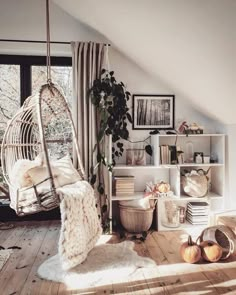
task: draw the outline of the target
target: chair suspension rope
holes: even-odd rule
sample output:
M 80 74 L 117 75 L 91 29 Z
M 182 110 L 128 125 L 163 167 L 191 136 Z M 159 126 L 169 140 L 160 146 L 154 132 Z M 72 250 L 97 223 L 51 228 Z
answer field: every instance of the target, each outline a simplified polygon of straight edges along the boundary
M 49 0 L 46 0 L 46 28 L 47 44 L 47 76 L 47 83 L 50 84 L 52 83 L 51 76 L 51 66 L 50 49 L 50 29 L 49 12 Z

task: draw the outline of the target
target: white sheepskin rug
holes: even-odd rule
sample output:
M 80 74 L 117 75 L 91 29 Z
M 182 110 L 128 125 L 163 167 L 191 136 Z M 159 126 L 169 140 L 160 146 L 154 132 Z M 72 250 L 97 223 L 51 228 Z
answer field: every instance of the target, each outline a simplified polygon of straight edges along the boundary
M 129 275 L 134 274 L 138 268 L 153 267 L 156 265 L 153 260 L 139 256 L 133 249 L 134 247 L 134 243 L 130 241 L 125 241 L 118 244 L 104 244 L 95 246 L 90 252 L 85 261 L 81 264 L 72 269 L 66 271 L 62 269 L 58 254 L 54 256 L 44 262 L 38 269 L 38 274 L 41 278 L 58 282 L 66 283 L 67 288 L 73 289 L 90 288 L 109 284 L 113 281 L 116 281 L 122 278 L 127 279 Z

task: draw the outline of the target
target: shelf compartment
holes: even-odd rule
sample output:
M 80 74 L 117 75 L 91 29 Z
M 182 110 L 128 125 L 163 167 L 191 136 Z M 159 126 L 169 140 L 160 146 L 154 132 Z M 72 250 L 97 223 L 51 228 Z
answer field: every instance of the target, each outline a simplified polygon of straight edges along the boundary
M 198 201 L 204 200 L 202 201 L 206 200 L 215 199 L 223 198 L 223 196 L 218 194 L 214 192 L 211 192 L 211 191 L 204 197 L 192 197 L 182 194 L 184 195 L 181 195 L 177 198 L 174 199 L 179 200 L 200 200 Z
M 180 201 L 194 201 L 198 200 L 201 201 L 205 201 L 213 199 L 223 199 L 223 196 L 217 194 L 213 192 L 209 192 L 207 196 L 203 197 L 192 197 L 185 195 L 178 196 L 172 197 L 166 197 L 160 198 L 158 199 L 162 201 L 167 200 L 172 200 L 177 202 Z M 144 194 L 144 192 L 135 192 L 135 193 L 129 196 L 119 196 L 113 195 L 112 197 L 112 201 L 115 201 L 130 200 L 143 198 Z
M 134 166 L 122 164 L 117 165 L 112 169 L 115 170 L 119 170 L 123 169 L 128 170 L 141 169 L 161 169 L 165 168 L 167 169 L 183 167 L 220 167 L 225 165 L 221 163 L 209 163 L 203 164 L 189 163 L 185 163 L 183 164 L 162 164 L 157 166 L 153 165 L 149 165 L 141 166 L 136 165 Z
M 119 170 L 124 169 L 128 170 L 131 169 L 129 170 L 140 169 L 160 169 L 164 168 L 160 166 L 148 165 L 143 166 L 141 165 L 136 165 L 132 166 L 132 165 L 119 164 L 117 165 L 112 169 L 115 170 Z
M 165 137 L 177 137 L 175 136 L 182 137 L 210 137 L 225 136 L 225 134 L 217 133 L 211 134 L 213 133 L 205 133 L 201 134 L 158 134 L 154 136 Z
M 113 195 L 112 197 L 112 201 L 119 201 L 132 200 L 139 199 L 143 198 L 144 194 L 144 192 L 135 192 L 135 193 L 129 196 L 119 196 Z
M 162 224 L 158 225 L 158 231 L 170 231 L 185 230 L 183 231 L 194 230 L 201 231 L 207 227 L 209 225 L 207 224 L 192 224 L 187 221 L 184 221 L 186 222 L 179 225 L 181 226 L 173 228 L 164 226 Z
M 169 165 L 171 166 L 186 167 L 213 167 L 224 166 L 224 164 L 220 163 L 204 163 L 200 164 L 192 163 L 183 163 L 185 164 Z

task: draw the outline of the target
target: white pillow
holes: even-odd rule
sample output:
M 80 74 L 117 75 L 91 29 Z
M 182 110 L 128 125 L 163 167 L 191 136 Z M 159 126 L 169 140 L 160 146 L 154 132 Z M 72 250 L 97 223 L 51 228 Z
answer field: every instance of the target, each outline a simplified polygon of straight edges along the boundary
M 56 161 L 52 162 L 52 170 L 55 174 L 57 177 L 56 181 L 57 181 L 60 187 L 65 185 L 74 183 L 81 180 L 81 178 L 78 172 L 74 167 L 69 155 L 66 156 Z
M 66 156 L 56 161 L 52 162 L 51 161 L 51 166 L 52 174 L 54 179 L 55 187 L 61 187 L 65 185 L 71 184 L 81 180 L 81 178 L 77 171 L 73 166 L 73 165 L 69 156 Z M 45 181 L 44 180 L 48 178 L 49 176 L 48 172 L 47 167 L 43 166 L 44 167 L 36 167 L 29 170 L 28 173 L 31 179 L 32 183 L 37 184 L 43 181 L 42 185 L 43 186 L 49 186 L 50 184 L 49 180 Z
M 38 166 L 42 165 L 43 161 L 42 160 L 42 156 L 40 153 L 33 161 L 26 159 L 19 159 L 14 165 L 10 175 L 9 174 L 10 182 L 18 188 L 29 187 L 27 186 L 32 186 L 32 181 L 30 177 L 27 172 L 28 172 L 28 170 Z
M 49 186 L 50 184 L 50 183 L 49 179 L 47 180 L 45 180 L 50 177 L 49 176 L 48 172 L 47 167 L 43 166 L 45 167 L 35 167 L 27 171 L 28 174 L 31 180 L 32 184 L 36 184 L 34 185 L 41 183 L 40 185 L 43 186 Z M 53 177 L 56 179 L 56 176 L 55 171 L 52 171 Z M 58 187 L 58 183 L 56 186 L 56 181 L 55 182 L 56 187 Z

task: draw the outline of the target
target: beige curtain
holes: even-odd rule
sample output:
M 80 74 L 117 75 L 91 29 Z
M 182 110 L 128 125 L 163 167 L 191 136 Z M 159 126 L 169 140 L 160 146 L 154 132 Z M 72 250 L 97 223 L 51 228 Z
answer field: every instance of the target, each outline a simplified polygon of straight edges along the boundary
M 90 89 L 95 79 L 100 77 L 101 69 L 106 66 L 104 64 L 106 45 L 90 42 L 72 42 L 72 56 L 73 78 L 73 98 L 72 113 L 77 133 L 81 156 L 85 171 L 86 177 L 88 178 L 90 174 L 90 168 L 96 164 L 96 153 L 93 153 L 93 149 L 96 143 L 98 127 L 98 116 L 94 107 L 92 104 L 87 91 Z M 100 167 L 97 172 L 97 182 L 94 187 L 96 193 L 96 188 L 99 183 L 102 183 L 105 187 L 104 180 L 104 171 L 103 167 Z M 99 208 L 103 205 L 104 201 L 99 198 L 97 193 L 98 200 L 97 201 Z M 75 165 L 77 165 L 75 156 L 74 154 Z

